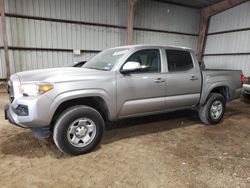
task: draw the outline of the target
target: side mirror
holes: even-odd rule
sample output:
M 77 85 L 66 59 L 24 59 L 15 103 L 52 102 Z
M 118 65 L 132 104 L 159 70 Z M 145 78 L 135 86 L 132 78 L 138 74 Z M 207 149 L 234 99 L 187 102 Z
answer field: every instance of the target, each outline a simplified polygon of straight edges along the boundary
M 141 66 L 139 62 L 129 61 L 125 63 L 120 71 L 120 72 L 124 74 L 140 70 L 141 68 Z

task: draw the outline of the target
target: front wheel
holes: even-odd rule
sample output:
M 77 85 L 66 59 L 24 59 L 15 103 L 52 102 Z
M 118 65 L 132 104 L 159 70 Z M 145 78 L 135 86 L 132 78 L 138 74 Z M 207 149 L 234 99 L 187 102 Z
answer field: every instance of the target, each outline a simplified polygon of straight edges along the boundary
M 226 107 L 226 103 L 224 98 L 221 94 L 217 93 L 211 93 L 209 96 L 207 101 L 204 106 L 200 107 L 199 111 L 199 115 L 201 122 L 207 125 L 215 124 L 219 123 L 222 119 L 224 115 Z
M 72 155 L 78 155 L 86 153 L 92 151 L 100 143 L 102 136 L 104 128 L 104 122 L 102 117 L 99 112 L 92 108 L 85 106 L 74 106 L 65 111 L 59 118 L 56 122 L 54 129 L 53 135 L 53 139 L 57 147 L 64 153 Z

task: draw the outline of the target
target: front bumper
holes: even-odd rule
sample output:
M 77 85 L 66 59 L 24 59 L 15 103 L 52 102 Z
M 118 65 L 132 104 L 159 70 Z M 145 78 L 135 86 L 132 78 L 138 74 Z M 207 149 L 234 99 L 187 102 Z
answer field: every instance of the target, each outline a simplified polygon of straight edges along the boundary
M 8 103 L 6 106 L 5 104 L 4 111 L 4 116 L 6 121 L 7 119 L 10 123 L 23 128 L 29 128 L 24 126 L 20 124 L 19 124 L 16 122 L 15 121 L 13 117 L 11 112 L 10 111 L 10 106 Z
M 6 106 L 5 104 L 4 111 L 4 115 L 5 119 L 9 121 L 10 123 L 15 125 L 19 127 L 26 128 L 31 128 L 32 130 L 33 135 L 37 138 L 41 139 L 44 138 L 48 138 L 50 135 L 50 127 L 48 126 L 35 128 L 33 127 L 28 127 L 21 124 L 18 124 L 14 119 L 11 112 L 10 111 L 11 108 L 9 104 L 7 104 Z
M 6 105 L 4 109 L 5 119 L 9 120 L 9 122 L 20 127 L 27 128 L 40 128 L 49 126 L 50 124 L 53 112 L 51 112 L 51 107 L 52 99 L 48 96 L 45 94 L 40 95 L 35 97 L 31 97 L 23 96 L 19 91 L 20 80 L 18 76 L 15 74 L 13 75 L 12 75 L 8 83 L 8 92 L 10 100 L 9 104 Z
M 15 98 L 12 103 L 10 103 L 5 106 L 4 111 L 5 119 L 9 120 L 9 122 L 20 127 L 25 128 L 37 128 L 46 127 L 50 125 L 51 118 L 50 106 L 51 102 L 52 102 L 50 98 L 45 95 L 40 95 L 42 96 L 34 97 L 25 97 Z M 25 115 L 20 115 L 20 111 L 17 110 L 19 106 L 23 106 L 27 107 L 28 113 Z

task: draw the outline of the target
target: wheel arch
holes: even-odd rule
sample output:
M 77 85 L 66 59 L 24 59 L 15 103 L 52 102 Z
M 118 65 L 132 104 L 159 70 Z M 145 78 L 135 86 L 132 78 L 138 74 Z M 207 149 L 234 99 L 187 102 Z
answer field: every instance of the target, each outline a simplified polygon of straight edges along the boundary
M 58 106 L 53 114 L 51 121 L 51 125 L 53 125 L 56 120 L 60 115 L 62 112 L 71 107 L 75 106 L 84 105 L 92 108 L 96 110 L 100 113 L 102 117 L 105 121 L 109 121 L 110 119 L 110 115 L 108 107 L 104 99 L 99 96 L 93 96 L 89 97 L 84 97 L 71 99 L 63 101 L 59 106 L 58 104 Z
M 212 93 L 218 93 L 222 95 L 224 97 L 225 101 L 229 101 L 230 100 L 230 96 L 229 87 L 227 86 L 219 86 L 214 88 L 209 92 Z
M 200 104 L 202 105 L 205 104 L 209 97 L 211 93 L 217 93 L 221 94 L 224 98 L 226 102 L 229 101 L 230 101 L 230 89 L 228 85 L 222 84 L 217 84 L 219 85 L 214 85 L 210 87 L 207 91 L 205 95 L 204 94 L 202 95 Z
M 108 95 L 105 91 L 101 90 L 99 91 L 90 90 L 92 91 L 75 91 L 64 93 L 60 95 L 57 96 L 53 101 L 49 110 L 51 115 L 50 118 L 50 125 L 54 125 L 53 124 L 60 114 L 65 110 L 71 107 L 79 105 L 84 105 L 93 108 L 99 112 L 105 121 L 108 121 L 113 118 L 111 116 L 113 112 L 114 114 L 116 104 L 115 102 L 111 102 Z M 112 105 L 113 103 L 113 106 L 109 106 Z

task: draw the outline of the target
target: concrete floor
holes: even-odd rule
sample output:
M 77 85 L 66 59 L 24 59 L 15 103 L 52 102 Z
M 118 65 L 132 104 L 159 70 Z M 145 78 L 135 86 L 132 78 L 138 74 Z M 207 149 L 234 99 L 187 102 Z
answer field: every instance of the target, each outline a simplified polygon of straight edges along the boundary
M 13 126 L 3 119 L 3 106 L 7 101 L 7 95 L 0 92 L 0 175 L 1 187 L 82 187 L 204 187 L 250 187 L 250 104 L 243 103 L 239 101 L 235 101 L 229 104 L 225 117 L 223 122 L 216 126 L 204 126 L 200 123 L 196 113 L 188 111 L 127 120 L 118 123 L 113 127 L 109 127 L 106 132 L 100 148 L 93 152 L 85 155 L 75 157 L 65 156 L 58 151 L 51 140 L 38 140 L 33 137 L 30 131 Z

